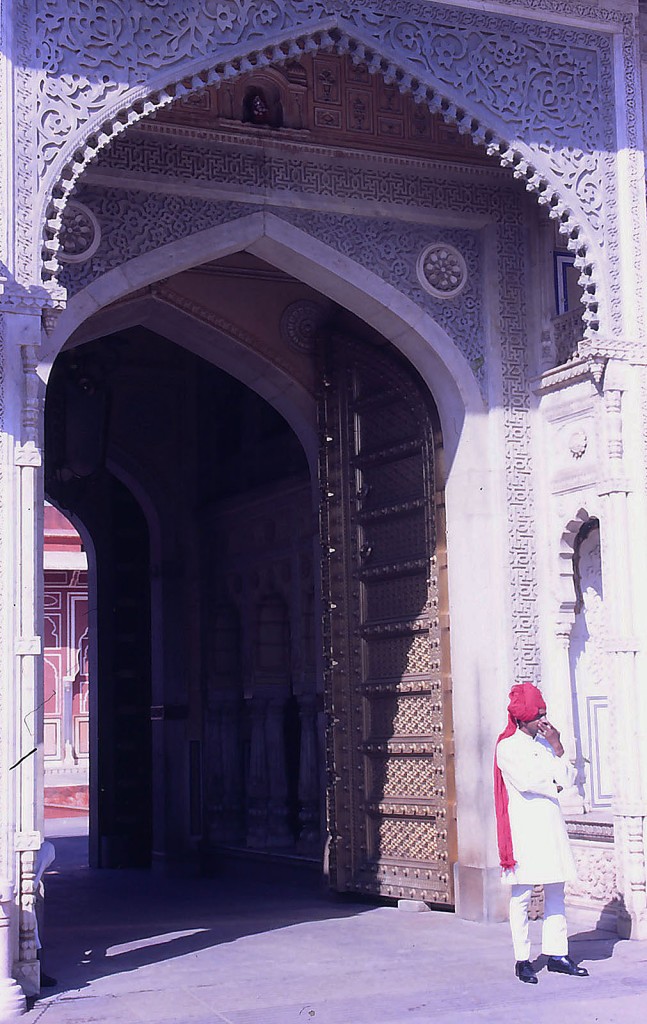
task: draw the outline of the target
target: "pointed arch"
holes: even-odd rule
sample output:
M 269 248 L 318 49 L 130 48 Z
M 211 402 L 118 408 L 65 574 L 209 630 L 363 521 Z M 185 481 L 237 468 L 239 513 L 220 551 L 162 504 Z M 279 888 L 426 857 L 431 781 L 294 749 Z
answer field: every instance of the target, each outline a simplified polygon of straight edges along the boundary
M 56 355 L 69 339 L 76 345 L 99 335 L 107 325 L 124 327 L 146 314 L 148 324 L 167 337 L 171 321 L 164 314 L 165 303 L 147 301 L 138 290 L 149 287 L 173 269 L 175 273 L 245 249 L 307 284 L 361 317 L 395 345 L 410 360 L 437 397 L 447 455 L 450 460 L 459 440 L 465 416 L 483 414 L 483 401 L 470 366 L 446 332 L 415 303 L 371 271 L 270 212 L 257 212 L 245 217 L 168 244 L 136 258 L 98 278 L 71 299 L 41 351 L 40 374 L 46 381 Z M 196 331 L 190 332 L 196 353 L 231 373 L 273 404 L 289 422 L 301 440 L 313 468 L 316 464 L 317 440 L 315 430 L 314 399 L 284 371 L 219 332 L 217 354 L 213 347 L 214 327 L 207 328 L 202 339 Z M 130 305 L 110 306 L 132 294 Z

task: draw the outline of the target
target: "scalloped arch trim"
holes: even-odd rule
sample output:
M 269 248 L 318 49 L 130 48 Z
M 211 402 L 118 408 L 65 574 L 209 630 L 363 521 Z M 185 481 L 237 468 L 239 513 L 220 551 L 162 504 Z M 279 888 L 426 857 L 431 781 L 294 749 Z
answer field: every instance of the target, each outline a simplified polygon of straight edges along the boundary
M 381 74 L 387 84 L 395 84 L 402 93 L 411 93 L 416 103 L 425 103 L 433 114 L 438 114 L 461 133 L 470 135 L 475 144 L 480 145 L 504 167 L 509 167 L 515 176 L 559 224 L 561 232 L 566 235 L 569 250 L 574 252 L 583 291 L 585 337 L 594 338 L 599 328 L 599 285 L 593 251 L 586 229 L 546 174 L 541 173 L 534 165 L 532 147 L 519 141 L 509 142 L 484 123 L 482 119 L 446 96 L 440 89 L 409 72 L 390 54 L 368 46 L 339 27 L 320 28 L 263 48 L 255 48 L 191 75 L 174 81 L 118 110 L 101 124 L 100 130 L 90 131 L 83 145 L 74 152 L 63 168 L 47 202 L 44 232 L 42 275 L 44 282 L 55 280 L 59 269 L 58 254 L 63 213 L 71 193 L 83 172 L 114 137 L 138 121 L 175 100 L 200 90 L 264 68 L 299 59 L 305 53 L 327 51 L 349 56 L 353 63 L 366 65 L 370 74 Z

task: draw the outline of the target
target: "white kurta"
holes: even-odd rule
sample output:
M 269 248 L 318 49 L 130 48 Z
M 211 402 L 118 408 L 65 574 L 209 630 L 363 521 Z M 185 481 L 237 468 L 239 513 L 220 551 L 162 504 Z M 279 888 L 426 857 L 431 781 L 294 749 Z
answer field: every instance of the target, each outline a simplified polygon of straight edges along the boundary
M 518 729 L 513 735 L 501 741 L 497 747 L 496 758 L 508 791 L 510 824 L 515 862 L 515 869 L 504 871 L 503 880 L 512 884 L 539 884 L 571 880 L 578 877 L 557 793 L 557 785 L 565 788 L 573 784 L 576 772 L 565 757 L 557 757 L 552 748 L 542 737 L 532 738 Z

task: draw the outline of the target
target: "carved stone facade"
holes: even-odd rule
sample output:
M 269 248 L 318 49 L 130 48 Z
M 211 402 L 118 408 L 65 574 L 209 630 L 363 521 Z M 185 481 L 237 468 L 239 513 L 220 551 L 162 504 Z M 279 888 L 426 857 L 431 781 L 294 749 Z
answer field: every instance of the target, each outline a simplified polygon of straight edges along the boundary
M 393 82 L 485 144 L 538 193 L 568 230 L 593 289 L 587 296 L 590 328 L 599 328 L 599 303 L 607 288 L 596 272 L 605 246 L 604 232 L 610 232 L 616 216 L 612 190 L 606 187 L 613 175 L 615 89 L 609 35 L 530 20 L 508 18 L 442 5 L 410 2 L 406 12 L 392 13 L 389 4 L 361 4 L 339 0 L 328 5 L 308 0 L 204 6 L 189 14 L 178 1 L 135 12 L 118 0 L 112 1 L 90 35 L 85 31 L 85 0 L 62 12 L 55 0 L 37 11 L 33 36 L 30 0 L 23 0 L 21 54 L 25 66 L 44 66 L 37 94 L 41 107 L 29 129 L 34 132 L 45 206 L 57 180 L 65 192 L 86 163 L 124 126 L 180 96 L 234 76 L 240 70 L 261 69 L 318 50 L 338 49 Z M 634 96 L 637 81 L 629 16 L 606 9 L 600 27 L 624 35 L 624 72 L 631 103 L 627 105 L 629 142 L 635 142 L 638 133 Z M 96 81 L 98 68 L 108 58 L 115 77 Z M 56 232 L 60 215 L 51 208 L 51 227 Z M 635 203 L 640 185 L 634 174 L 631 185 Z M 40 61 L 29 60 L 34 44 L 39 49 Z M 591 18 L 598 21 L 601 12 L 592 7 Z M 615 278 L 612 260 L 604 268 Z M 554 144 L 544 143 L 546 129 Z M 469 29 L 469 47 L 463 30 Z
M 636 4 L 606 0 L 498 0 L 492 3 L 369 0 L 146 0 L 134 5 L 121 0 L 18 0 L 0 11 L 0 412 L 0 650 L 1 899 L 14 913 L 1 932 L 26 993 L 39 987 L 33 936 L 33 862 L 42 834 L 42 501 L 44 494 L 83 518 L 105 572 L 98 597 L 100 635 L 120 637 L 118 673 L 135 680 L 137 742 L 125 747 L 162 766 L 137 812 L 132 794 L 115 814 L 96 792 L 94 855 L 112 863 L 157 852 L 179 860 L 220 844 L 322 857 L 337 887 L 452 902 L 462 916 L 490 920 L 505 913 L 496 860 L 490 786 L 491 751 L 512 680 L 539 679 L 583 783 L 563 799 L 581 873 L 569 900 L 635 937 L 647 936 L 645 694 L 647 615 L 647 409 L 644 262 L 647 245 L 642 124 L 641 49 Z M 118 683 L 104 692 L 93 749 L 110 794 L 126 786 L 106 736 L 126 718 Z M 378 388 L 378 368 L 393 358 L 407 382 L 393 407 Z M 569 267 L 581 307 L 560 305 L 553 286 L 558 267 Z M 332 338 L 347 338 L 366 374 L 323 355 Z M 137 626 L 151 642 L 135 645 L 127 629 L 129 585 L 139 594 Z M 407 420 L 416 402 L 428 403 L 433 442 Z M 1 1012 L 19 1010 L 21 994 L 9 985 Z M 607 754 L 593 766 L 594 737 L 605 734 Z M 419 533 L 398 528 L 419 509 Z M 314 508 L 322 509 L 323 569 Z M 609 684 L 593 677 L 603 659 Z

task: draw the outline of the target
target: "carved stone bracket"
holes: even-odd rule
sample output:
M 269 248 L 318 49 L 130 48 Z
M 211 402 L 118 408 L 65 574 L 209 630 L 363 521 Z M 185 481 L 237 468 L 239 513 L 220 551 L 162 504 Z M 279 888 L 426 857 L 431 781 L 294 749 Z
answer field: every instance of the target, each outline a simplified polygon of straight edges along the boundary
M 52 302 L 49 290 L 44 287 L 32 286 L 25 288 L 6 278 L 0 276 L 0 310 L 10 313 L 31 314 L 39 315 Z

